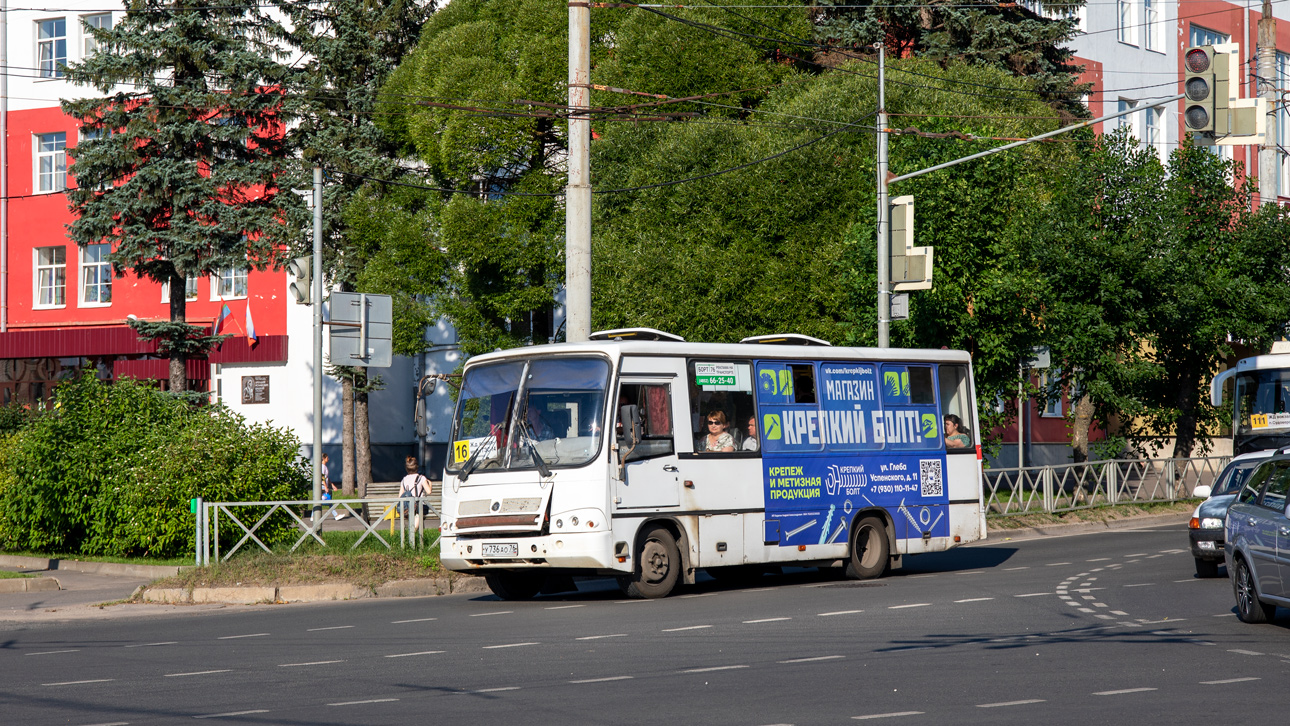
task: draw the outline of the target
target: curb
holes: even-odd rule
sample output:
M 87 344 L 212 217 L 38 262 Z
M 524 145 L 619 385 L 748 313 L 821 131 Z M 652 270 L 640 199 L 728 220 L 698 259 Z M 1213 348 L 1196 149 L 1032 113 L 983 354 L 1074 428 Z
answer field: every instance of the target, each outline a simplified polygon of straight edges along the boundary
M 1185 524 L 1190 518 L 1190 513 L 1168 513 L 1170 514 L 1151 515 L 1098 522 L 1086 522 L 1048 525 L 1013 529 L 1003 529 L 987 530 L 987 538 L 981 541 L 987 544 L 991 542 L 1034 538 L 1048 536 L 1070 535 L 1177 524 Z
M 61 590 L 60 583 L 53 577 L 36 577 L 34 578 L 7 578 L 0 581 L 0 593 L 36 592 Z
M 62 570 L 82 573 L 155 579 L 175 575 L 190 566 L 164 566 L 115 563 L 8 555 L 0 555 L 0 566 L 43 571 Z
M 373 588 L 363 587 L 342 583 L 330 583 L 311 585 L 243 587 L 152 588 L 141 585 L 132 598 L 151 603 L 174 604 L 220 603 L 229 604 L 243 604 L 313 602 L 392 597 L 440 596 L 449 594 L 480 593 L 489 591 L 482 577 L 468 577 L 458 578 L 441 577 L 424 579 L 392 581 Z

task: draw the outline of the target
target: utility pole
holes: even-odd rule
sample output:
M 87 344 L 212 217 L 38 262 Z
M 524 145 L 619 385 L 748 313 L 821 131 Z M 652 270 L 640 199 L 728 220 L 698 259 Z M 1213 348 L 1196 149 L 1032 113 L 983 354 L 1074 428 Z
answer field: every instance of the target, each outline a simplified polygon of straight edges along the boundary
M 876 44 L 878 61 L 877 104 L 877 233 L 878 322 L 877 326 L 878 348 L 889 348 L 890 306 L 891 285 L 890 276 L 890 230 L 888 198 L 888 119 L 885 107 L 885 49 L 881 42 Z
M 1278 183 L 1279 179 L 1277 159 L 1278 154 L 1277 111 L 1276 22 L 1272 15 L 1271 0 L 1262 0 L 1262 17 L 1258 23 L 1257 40 L 1258 96 L 1267 100 L 1266 121 L 1266 132 L 1263 143 L 1259 148 L 1259 175 L 1260 203 L 1275 203 L 1278 195 Z
M 585 0 L 569 1 L 568 66 L 568 177 L 565 196 L 566 212 L 566 284 L 565 293 L 566 341 L 581 342 L 588 340 L 591 332 L 591 190 L 589 174 L 589 148 L 590 136 L 589 93 L 590 3 Z
M 322 237 L 323 177 L 321 167 L 314 167 L 314 186 L 313 273 L 313 401 L 313 461 L 312 498 L 315 503 L 321 501 L 322 491 L 322 398 L 323 374 L 322 349 L 323 345 L 322 318 L 323 287 L 322 282 Z M 312 520 L 316 523 L 322 508 L 316 503 L 312 513 Z

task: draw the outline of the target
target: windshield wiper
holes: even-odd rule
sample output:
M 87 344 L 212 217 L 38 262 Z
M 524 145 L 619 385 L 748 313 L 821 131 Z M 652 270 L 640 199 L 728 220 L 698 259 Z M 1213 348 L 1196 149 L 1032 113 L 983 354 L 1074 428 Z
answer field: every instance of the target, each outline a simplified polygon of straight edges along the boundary
M 550 470 L 546 463 L 539 453 L 534 442 L 534 436 L 530 435 L 533 431 L 531 426 L 526 420 L 521 428 L 521 434 L 534 459 L 537 468 L 542 477 L 547 478 L 551 476 Z
M 459 481 L 466 481 L 478 462 L 480 454 L 484 448 L 482 446 L 477 448 L 462 466 L 458 474 Z

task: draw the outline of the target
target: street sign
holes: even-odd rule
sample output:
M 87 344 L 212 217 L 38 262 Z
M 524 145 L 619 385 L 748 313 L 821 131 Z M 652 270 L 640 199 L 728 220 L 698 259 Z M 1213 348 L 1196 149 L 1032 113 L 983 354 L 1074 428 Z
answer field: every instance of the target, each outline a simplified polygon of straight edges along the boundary
M 330 330 L 330 364 L 363 367 L 389 367 L 392 363 L 392 297 L 387 295 L 341 292 L 332 292 L 330 298 L 330 319 L 327 324 Z
M 916 247 L 914 232 L 914 196 L 908 195 L 892 199 L 890 203 L 890 275 L 893 291 L 923 290 L 932 289 L 933 248 L 929 246 Z
M 909 297 L 908 293 L 899 293 L 891 295 L 890 315 L 892 320 L 907 320 L 909 317 Z
M 1051 367 L 1051 355 L 1049 347 L 1034 347 L 1030 353 L 1030 357 L 1023 363 L 1024 367 L 1032 369 L 1046 369 Z

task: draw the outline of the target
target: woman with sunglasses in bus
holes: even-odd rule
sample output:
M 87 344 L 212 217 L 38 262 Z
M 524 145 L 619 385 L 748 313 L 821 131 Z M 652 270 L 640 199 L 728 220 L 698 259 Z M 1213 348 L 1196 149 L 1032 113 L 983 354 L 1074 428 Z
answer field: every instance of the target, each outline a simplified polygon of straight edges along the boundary
M 705 418 L 706 433 L 700 437 L 696 451 L 705 452 L 734 452 L 734 437 L 727 431 L 728 425 L 725 413 L 719 409 L 709 413 Z

